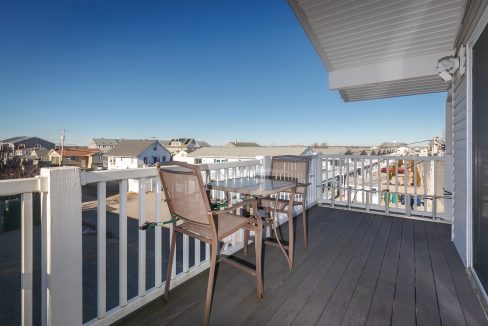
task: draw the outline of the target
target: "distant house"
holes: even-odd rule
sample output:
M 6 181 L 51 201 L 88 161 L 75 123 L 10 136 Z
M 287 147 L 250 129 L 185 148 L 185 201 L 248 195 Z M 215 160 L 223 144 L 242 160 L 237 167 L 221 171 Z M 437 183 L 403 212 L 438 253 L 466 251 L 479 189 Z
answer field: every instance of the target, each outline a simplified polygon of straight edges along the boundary
M 188 161 L 188 157 L 187 159 L 189 152 L 186 150 L 182 150 L 172 156 L 172 160 L 175 161 L 186 162 Z
M 429 154 L 429 149 L 428 147 L 424 147 L 420 149 L 420 151 L 419 155 L 422 156 L 429 156 L 430 152 Z
M 260 145 L 254 142 L 240 142 L 236 141 L 232 142 L 232 141 L 225 144 L 224 143 L 224 147 L 259 147 Z
M 206 147 L 195 150 L 187 155 L 187 162 L 192 164 L 205 163 L 230 162 L 255 159 L 260 156 L 296 155 L 307 155 L 312 153 L 308 146 L 275 146 L 271 147 L 261 146 L 250 147 L 246 146 L 242 147 L 227 147 L 221 146 L 219 147 Z
M 159 162 L 163 162 L 171 160 L 171 154 L 158 140 L 126 140 L 121 142 L 112 150 L 106 153 L 108 157 L 108 170 L 139 168 L 145 167 Z M 129 180 L 128 185 L 128 191 L 134 192 L 138 192 L 139 180 Z M 151 185 L 150 180 L 147 180 L 147 185 Z
M 77 166 L 84 170 L 93 170 L 97 169 L 102 166 L 102 157 L 103 153 L 97 148 L 66 147 L 63 149 L 52 149 L 48 155 L 52 165 L 56 165 L 60 164 L 64 166 Z
M 156 140 L 126 140 L 121 142 L 112 150 L 106 153 L 108 157 L 108 169 L 111 170 L 116 169 L 139 168 L 159 162 L 169 161 L 171 157 L 170 152 Z
M 116 147 L 123 139 L 115 139 L 95 138 L 91 138 L 88 144 L 88 148 L 97 148 L 101 150 L 101 151 L 105 153 Z
M 210 145 L 204 141 L 197 141 L 193 138 L 176 138 L 169 141 L 161 142 L 166 149 L 170 152 L 172 157 L 174 157 L 181 152 L 184 151 L 187 153 L 189 153 L 199 148 L 203 147 L 207 147 Z M 183 154 L 179 156 L 185 156 Z
M 32 161 L 34 165 L 37 165 L 42 162 L 50 162 L 49 155 L 50 150 L 44 148 L 41 148 L 37 149 L 32 149 L 29 155 L 26 159 Z
M 54 148 L 55 144 L 49 141 L 37 137 L 21 136 L 9 138 L 0 141 L 0 160 L 11 158 L 15 156 L 22 157 L 29 156 L 31 149 L 38 148 L 45 148 L 49 150 Z

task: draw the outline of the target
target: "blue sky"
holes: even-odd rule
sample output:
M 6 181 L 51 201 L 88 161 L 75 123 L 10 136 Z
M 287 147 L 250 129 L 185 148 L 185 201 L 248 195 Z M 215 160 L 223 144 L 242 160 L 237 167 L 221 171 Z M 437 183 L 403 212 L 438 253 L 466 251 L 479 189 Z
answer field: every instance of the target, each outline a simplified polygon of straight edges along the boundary
M 374 145 L 386 141 L 412 142 L 442 135 L 444 126 L 445 93 L 350 103 L 344 103 L 337 92 L 328 90 L 327 72 L 285 0 L 261 1 L 120 1 L 62 0 L 58 1 L 3 1 L 0 6 L 0 139 L 20 135 L 35 135 L 57 142 L 62 129 L 66 129 L 67 143 L 85 145 L 91 137 L 120 138 L 150 138 L 195 137 L 216 145 L 235 139 L 255 141 L 264 145 L 307 144 L 324 141 L 334 145 L 345 144 Z

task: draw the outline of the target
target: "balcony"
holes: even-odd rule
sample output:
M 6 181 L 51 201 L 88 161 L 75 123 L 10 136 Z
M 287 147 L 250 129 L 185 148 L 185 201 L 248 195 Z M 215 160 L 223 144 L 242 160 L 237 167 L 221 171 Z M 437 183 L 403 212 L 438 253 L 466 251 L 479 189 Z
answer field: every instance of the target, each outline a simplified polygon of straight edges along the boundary
M 276 248 L 265 247 L 265 299 L 260 303 L 255 298 L 252 278 L 223 266 L 219 269 L 211 324 L 241 323 L 246 324 L 340 324 L 398 324 L 487 324 L 483 311 L 460 259 L 450 239 L 450 220 L 444 209 L 449 197 L 442 192 L 442 157 L 330 156 L 320 154 L 309 157 L 311 162 L 308 204 L 310 211 L 310 247 L 304 250 L 300 226 L 298 222 L 294 269 L 288 272 L 285 260 Z M 43 169 L 39 178 L 0 181 L 0 195 L 18 195 L 21 209 L 21 230 L 8 236 L 18 239 L 21 245 L 18 257 L 12 258 L 11 265 L 19 258 L 20 266 L 2 271 L 0 284 L 15 284 L 14 280 L 21 280 L 17 291 L 11 290 L 1 313 L 0 324 L 88 325 L 129 324 L 199 324 L 202 318 L 209 248 L 198 241 L 185 236 L 177 237 L 177 251 L 172 276 L 170 302 L 164 305 L 160 298 L 163 292 L 169 245 L 169 228 L 160 227 L 147 231 L 139 231 L 137 226 L 147 221 L 163 221 L 168 212 L 162 199 L 161 187 L 154 168 L 113 171 L 81 172 L 75 168 Z M 254 160 L 201 165 L 205 181 L 269 174 L 270 157 L 258 157 Z M 241 255 L 244 234 L 236 233 L 225 240 L 222 251 Z M 41 226 L 33 226 L 36 203 L 34 194 L 40 193 Z M 138 193 L 127 194 L 128 184 L 136 182 Z M 210 195 L 218 202 L 224 194 L 213 190 Z M 288 223 L 283 215 L 279 224 Z M 238 194 L 231 194 L 234 200 L 239 200 Z

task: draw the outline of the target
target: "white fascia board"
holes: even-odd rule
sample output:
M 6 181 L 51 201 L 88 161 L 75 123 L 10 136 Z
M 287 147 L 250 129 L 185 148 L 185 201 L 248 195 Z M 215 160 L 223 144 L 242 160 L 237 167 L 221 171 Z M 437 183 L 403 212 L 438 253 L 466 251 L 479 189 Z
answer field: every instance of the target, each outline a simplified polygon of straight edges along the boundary
M 351 68 L 329 71 L 329 88 L 333 90 L 378 83 L 382 83 L 394 81 L 429 76 L 437 75 L 436 67 L 439 59 L 443 57 L 453 55 L 453 51 L 445 52 L 406 58 L 399 60 L 388 61 Z

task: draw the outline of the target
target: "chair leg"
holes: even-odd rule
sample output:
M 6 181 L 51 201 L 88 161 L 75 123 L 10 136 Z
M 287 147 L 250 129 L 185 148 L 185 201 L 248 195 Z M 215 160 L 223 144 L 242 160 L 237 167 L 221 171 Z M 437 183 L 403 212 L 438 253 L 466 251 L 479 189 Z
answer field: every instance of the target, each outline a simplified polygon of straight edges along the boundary
M 213 289 L 215 277 L 216 264 L 217 260 L 218 244 L 213 244 L 211 250 L 210 266 L 208 283 L 207 290 L 206 298 L 205 307 L 204 326 L 208 326 L 209 322 L 210 313 L 213 294 Z
M 263 232 L 263 228 L 255 231 L 255 242 L 256 264 L 256 275 L 257 295 L 258 299 L 262 299 L 264 296 L 263 282 L 262 269 L 262 254 L 263 238 L 262 234 Z
M 176 244 L 176 231 L 172 230 L 172 238 L 170 248 L 170 254 L 168 260 L 168 265 L 166 277 L 165 291 L 164 296 L 164 301 L 167 302 L 168 300 L 170 284 L 171 279 L 172 267 L 173 263 Z
M 246 257 L 248 253 L 248 244 L 249 240 L 250 232 L 249 230 L 244 229 L 244 235 L 243 239 L 244 243 L 243 253 Z
M 305 201 L 303 201 L 302 204 L 303 209 L 302 212 L 303 227 L 304 237 L 304 247 L 307 248 L 308 246 L 308 230 L 307 215 L 305 203 Z

